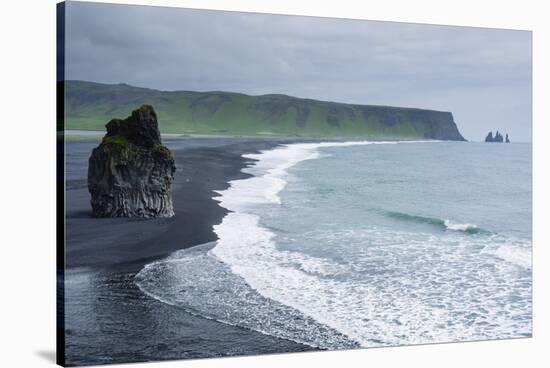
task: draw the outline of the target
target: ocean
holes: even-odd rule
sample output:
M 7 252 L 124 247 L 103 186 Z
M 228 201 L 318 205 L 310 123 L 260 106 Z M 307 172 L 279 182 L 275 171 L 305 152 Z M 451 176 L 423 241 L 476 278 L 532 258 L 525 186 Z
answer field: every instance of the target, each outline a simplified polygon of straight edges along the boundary
M 523 337 L 532 336 L 532 286 L 531 263 L 532 231 L 532 196 L 531 145 L 522 143 L 502 144 L 421 141 L 417 142 L 338 142 L 289 144 L 255 154 L 245 155 L 251 162 L 244 171 L 252 177 L 233 181 L 228 189 L 217 193 L 219 204 L 230 211 L 214 230 L 220 240 L 173 253 L 168 258 L 147 264 L 135 277 L 135 283 L 147 295 L 196 315 L 323 349 L 337 349 Z

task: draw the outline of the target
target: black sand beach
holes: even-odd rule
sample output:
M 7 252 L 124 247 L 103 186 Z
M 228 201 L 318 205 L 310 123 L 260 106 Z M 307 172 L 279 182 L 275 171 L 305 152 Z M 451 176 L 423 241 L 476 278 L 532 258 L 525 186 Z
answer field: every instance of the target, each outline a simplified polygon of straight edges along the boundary
M 162 303 L 143 294 L 133 282 L 133 277 L 147 263 L 167 256 L 174 251 L 217 240 L 211 226 L 220 223 L 226 212 L 212 199 L 213 191 L 227 189 L 228 181 L 246 177 L 240 170 L 248 164 L 241 154 L 274 147 L 284 141 L 280 139 L 241 138 L 183 138 L 164 141 L 175 153 L 177 170 L 173 187 L 173 199 L 176 216 L 169 219 L 92 219 L 86 182 L 87 162 L 91 149 L 98 144 L 98 140 L 74 140 L 66 143 L 66 250 L 65 295 L 66 365 L 83 365 L 191 358 L 286 352 L 312 350 L 307 346 L 196 316 L 181 309 Z

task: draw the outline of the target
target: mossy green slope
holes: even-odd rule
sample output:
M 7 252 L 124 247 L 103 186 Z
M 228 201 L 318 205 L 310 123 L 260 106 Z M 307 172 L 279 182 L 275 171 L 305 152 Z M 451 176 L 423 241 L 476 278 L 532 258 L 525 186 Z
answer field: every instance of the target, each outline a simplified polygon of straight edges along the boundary
M 363 136 L 381 138 L 417 138 L 455 140 L 463 140 L 450 112 L 382 106 L 347 104 L 306 99 L 283 95 L 273 95 L 251 96 L 239 93 L 223 92 L 161 91 L 130 86 L 125 84 L 106 84 L 78 81 L 66 81 L 66 129 L 82 129 L 103 130 L 105 123 L 115 117 L 127 116 L 135 106 L 146 104 L 154 106 L 158 116 L 162 133 L 185 133 L 251 135 L 292 135 L 313 137 L 328 136 Z

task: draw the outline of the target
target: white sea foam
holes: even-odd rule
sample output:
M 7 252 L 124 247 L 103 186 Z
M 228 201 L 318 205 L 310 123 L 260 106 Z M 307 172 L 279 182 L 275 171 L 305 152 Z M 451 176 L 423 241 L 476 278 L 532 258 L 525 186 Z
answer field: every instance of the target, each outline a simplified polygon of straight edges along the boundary
M 530 333 L 531 325 L 529 320 L 521 319 L 524 307 L 519 305 L 512 308 L 503 308 L 513 287 L 505 279 L 518 272 L 513 266 L 499 265 L 500 270 L 496 275 L 488 271 L 485 261 L 470 250 L 479 244 L 474 240 L 445 240 L 429 234 L 407 233 L 382 229 L 349 229 L 322 231 L 307 236 L 335 247 L 348 242 L 368 242 L 370 246 L 349 254 L 349 259 L 361 259 L 361 262 L 343 265 L 333 264 L 321 259 L 294 252 L 277 250 L 271 233 L 257 224 L 259 219 L 240 214 L 230 214 L 227 219 L 228 228 L 217 229 L 222 239 L 213 252 L 231 266 L 232 271 L 242 276 L 251 287 L 265 297 L 287 305 L 338 331 L 364 346 L 394 345 L 519 336 Z M 395 254 L 403 253 L 405 245 L 411 261 L 407 263 L 395 263 Z M 447 265 L 460 259 L 468 262 L 463 269 L 448 270 Z M 362 281 L 332 276 L 359 274 L 363 275 Z M 529 289 L 525 289 L 521 300 L 529 300 Z M 432 297 L 440 294 L 453 296 L 442 299 Z M 246 235 L 238 230 L 245 227 L 250 230 Z M 428 268 L 431 272 L 416 272 Z M 378 272 L 390 272 L 387 277 Z
M 460 231 L 464 231 L 475 230 L 479 228 L 475 225 L 473 224 L 468 224 L 454 223 L 449 220 L 445 220 L 444 223 L 445 227 L 450 230 Z
M 486 252 L 495 256 L 507 262 L 530 270 L 532 266 L 532 255 L 530 243 L 527 244 L 516 240 L 507 239 L 506 241 L 496 242 L 487 248 Z
M 263 296 L 253 289 L 240 277 L 230 270 L 228 266 L 207 254 L 213 244 L 204 244 L 176 252 L 169 257 L 146 265 L 135 277 L 135 282 L 144 293 L 164 303 L 183 308 L 191 313 L 232 325 L 238 326 L 320 348 L 349 348 L 358 344 L 336 330 L 328 328 L 295 309 Z
M 400 142 L 392 141 L 381 141 L 377 142 L 365 141 L 354 141 L 350 142 L 332 142 L 289 144 L 270 150 L 265 150 L 257 154 L 246 154 L 242 157 L 257 160 L 251 167 L 245 168 L 243 172 L 255 175 L 248 179 L 231 181 L 228 189 L 216 192 L 221 195 L 215 198 L 223 207 L 233 211 L 240 211 L 255 205 L 280 203 L 279 193 L 287 184 L 285 178 L 288 169 L 303 161 L 320 158 L 321 154 L 317 149 L 328 147 L 341 147 L 361 145 L 411 143 L 415 141 Z
M 497 256 L 507 261 L 521 266 L 527 268 L 531 268 L 531 250 L 526 248 L 521 248 L 509 246 L 501 246 L 494 252 Z

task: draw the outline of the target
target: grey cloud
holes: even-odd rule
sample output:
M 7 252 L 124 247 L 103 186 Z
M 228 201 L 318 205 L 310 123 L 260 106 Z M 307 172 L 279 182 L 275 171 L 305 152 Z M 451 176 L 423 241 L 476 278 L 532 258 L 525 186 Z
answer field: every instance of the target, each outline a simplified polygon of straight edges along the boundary
M 467 139 L 480 140 L 491 129 L 507 130 L 514 140 L 531 140 L 531 32 L 519 31 L 321 18 L 192 10 L 185 9 L 69 2 L 67 6 L 67 59 L 66 78 L 111 83 L 121 82 L 165 90 L 227 90 L 252 94 L 281 93 L 302 97 L 353 103 L 407 106 L 452 111 L 461 130 Z

